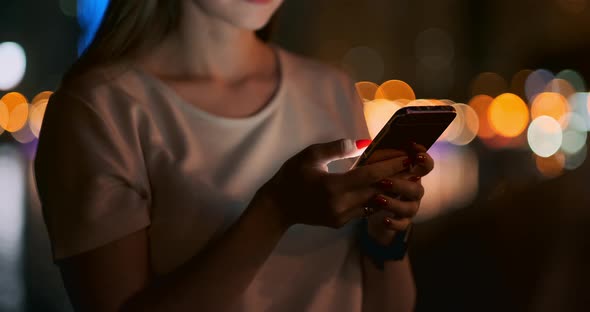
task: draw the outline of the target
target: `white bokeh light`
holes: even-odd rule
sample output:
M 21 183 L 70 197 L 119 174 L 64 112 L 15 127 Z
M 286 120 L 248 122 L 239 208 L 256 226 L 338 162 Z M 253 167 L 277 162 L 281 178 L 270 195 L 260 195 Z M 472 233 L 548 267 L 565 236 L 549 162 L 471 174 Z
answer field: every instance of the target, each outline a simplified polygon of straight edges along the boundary
M 563 118 L 566 120 L 564 124 L 568 125 L 566 129 L 564 129 L 563 134 L 563 141 L 561 147 L 562 151 L 569 155 L 578 153 L 581 149 L 585 147 L 587 137 L 586 126 L 586 122 L 583 117 L 576 113 L 569 113 Z
M 529 127 L 527 135 L 528 142 L 530 147 L 534 153 L 542 157 L 548 157 L 556 153 L 561 146 L 563 137 L 561 127 L 558 121 L 548 116 L 543 115 L 532 121 Z
M 0 90 L 10 90 L 17 86 L 23 79 L 26 69 L 26 55 L 24 50 L 18 43 L 12 42 L 5 42 L 0 44 Z

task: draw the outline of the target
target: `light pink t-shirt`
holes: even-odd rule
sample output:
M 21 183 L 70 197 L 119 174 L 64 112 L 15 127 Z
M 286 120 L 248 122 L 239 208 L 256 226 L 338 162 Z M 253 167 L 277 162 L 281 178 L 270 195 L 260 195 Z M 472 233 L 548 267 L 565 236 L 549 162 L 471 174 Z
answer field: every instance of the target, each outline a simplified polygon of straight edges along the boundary
M 258 188 L 270 178 L 286 160 L 309 145 L 343 138 L 360 139 L 369 138 L 361 104 L 349 79 L 340 71 L 277 48 L 281 68 L 281 83 L 270 102 L 256 114 L 245 118 L 225 118 L 206 112 L 186 102 L 161 81 L 135 68 L 95 70 L 60 88 L 50 100 L 44 118 L 35 162 L 36 176 L 45 220 L 51 240 L 54 260 L 60 259 L 99 247 L 143 228 L 149 227 L 151 262 L 156 273 L 162 274 L 173 270 L 199 252 L 208 241 L 223 233 L 240 215 Z M 241 311 L 361 311 L 361 264 L 354 233 L 354 221 L 340 229 L 297 225 L 290 228 L 258 273 L 239 305 Z M 352 162 L 342 161 L 330 164 L 330 171 L 345 171 Z

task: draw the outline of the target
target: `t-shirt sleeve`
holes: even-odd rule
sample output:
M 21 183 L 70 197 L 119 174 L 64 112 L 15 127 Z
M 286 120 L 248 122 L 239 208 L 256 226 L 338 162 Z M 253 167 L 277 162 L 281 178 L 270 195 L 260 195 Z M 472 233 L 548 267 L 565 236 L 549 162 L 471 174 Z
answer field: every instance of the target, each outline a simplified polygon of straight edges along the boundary
M 353 119 L 353 126 L 355 139 L 371 139 L 368 128 L 366 120 L 364 113 L 364 104 L 358 94 L 356 90 L 355 84 L 352 80 L 348 75 L 344 75 L 344 81 L 347 92 L 349 98 L 349 102 L 351 106 L 351 110 Z
M 138 113 L 132 109 L 97 102 L 114 101 L 113 96 L 107 97 L 97 96 L 89 99 L 64 92 L 58 91 L 51 98 L 48 104 L 41 129 L 34 167 L 37 188 L 44 218 L 51 242 L 53 255 L 55 261 L 100 247 L 148 226 L 150 222 L 149 212 L 150 192 L 137 126 Z

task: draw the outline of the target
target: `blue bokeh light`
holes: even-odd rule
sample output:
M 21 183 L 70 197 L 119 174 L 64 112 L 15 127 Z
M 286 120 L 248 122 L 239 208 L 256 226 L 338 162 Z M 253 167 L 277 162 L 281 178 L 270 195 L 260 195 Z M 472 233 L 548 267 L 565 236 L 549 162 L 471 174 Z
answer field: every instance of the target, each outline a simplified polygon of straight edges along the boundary
M 78 0 L 77 9 L 77 17 L 79 25 L 80 25 L 81 33 L 78 44 L 78 55 L 82 54 L 92 41 L 102 21 L 104 15 L 109 3 L 109 0 Z

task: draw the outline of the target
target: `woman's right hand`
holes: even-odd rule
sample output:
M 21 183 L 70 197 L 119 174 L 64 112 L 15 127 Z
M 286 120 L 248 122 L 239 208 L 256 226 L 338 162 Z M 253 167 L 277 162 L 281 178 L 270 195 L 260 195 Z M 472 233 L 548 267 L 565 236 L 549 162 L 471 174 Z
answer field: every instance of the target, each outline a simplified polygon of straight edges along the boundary
M 410 164 L 408 156 L 402 153 L 397 157 L 359 167 L 344 173 L 328 173 L 327 164 L 335 160 L 357 156 L 361 153 L 353 140 L 343 139 L 327 143 L 311 145 L 285 162 L 279 170 L 260 190 L 258 195 L 266 197 L 278 211 L 280 222 L 285 225 L 302 224 L 315 225 L 339 228 L 352 219 L 363 216 L 363 208 L 381 192 L 375 184 L 385 178 L 393 176 L 407 169 Z M 382 207 L 401 217 L 414 212 L 408 212 L 390 206 Z

